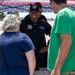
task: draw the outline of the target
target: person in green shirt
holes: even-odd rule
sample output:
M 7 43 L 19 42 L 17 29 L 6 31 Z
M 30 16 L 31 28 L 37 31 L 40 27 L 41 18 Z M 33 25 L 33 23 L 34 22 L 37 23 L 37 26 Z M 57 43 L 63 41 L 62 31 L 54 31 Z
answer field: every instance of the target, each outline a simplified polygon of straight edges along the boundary
M 48 49 L 48 59 L 47 63 L 48 61 L 47 67 L 51 72 L 51 74 L 49 75 L 75 75 L 75 13 L 74 9 L 68 6 L 67 5 L 67 0 L 50 0 L 50 3 L 52 8 L 57 15 L 56 16 L 53 27 L 51 31 L 51 36 Z

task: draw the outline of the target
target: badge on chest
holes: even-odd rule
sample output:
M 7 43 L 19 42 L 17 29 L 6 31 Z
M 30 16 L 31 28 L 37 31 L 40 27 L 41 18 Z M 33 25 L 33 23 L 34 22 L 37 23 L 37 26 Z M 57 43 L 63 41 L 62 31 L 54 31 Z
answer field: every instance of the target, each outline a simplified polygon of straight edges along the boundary
M 28 25 L 27 27 L 28 29 L 32 29 L 33 28 L 32 25 Z

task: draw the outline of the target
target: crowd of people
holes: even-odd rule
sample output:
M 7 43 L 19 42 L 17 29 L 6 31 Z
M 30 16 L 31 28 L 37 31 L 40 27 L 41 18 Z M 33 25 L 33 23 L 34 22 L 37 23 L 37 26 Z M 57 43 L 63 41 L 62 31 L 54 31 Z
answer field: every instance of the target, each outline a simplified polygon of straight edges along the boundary
M 42 16 L 43 8 L 43 7 L 41 3 L 37 2 L 33 3 L 35 4 L 30 4 L 29 13 L 26 17 L 25 15 L 23 20 L 20 20 L 20 17 L 18 12 L 11 14 L 10 12 L 6 17 L 1 15 L 4 15 L 2 11 L 0 17 L 0 21 L 2 21 L 1 25 L 0 26 L 0 30 L 2 30 L 2 34 L 0 34 L 0 75 L 34 75 L 34 71 L 40 70 L 39 69 L 44 67 L 48 69 L 51 73 L 48 75 L 75 75 L 75 60 L 74 62 L 75 56 L 75 30 L 75 11 L 72 7 L 68 6 L 67 5 L 67 0 L 50 0 L 50 2 L 49 2 L 52 8 L 57 15 L 56 16 L 53 27 L 48 23 L 46 18 L 43 14 Z M 49 35 L 50 37 L 49 44 L 46 44 L 46 40 L 45 35 Z

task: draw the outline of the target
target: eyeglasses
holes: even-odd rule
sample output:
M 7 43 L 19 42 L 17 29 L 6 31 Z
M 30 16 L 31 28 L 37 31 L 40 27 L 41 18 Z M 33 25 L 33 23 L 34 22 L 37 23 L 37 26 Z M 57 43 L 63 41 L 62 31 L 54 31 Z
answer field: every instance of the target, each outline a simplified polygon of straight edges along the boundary
M 51 5 L 51 2 L 48 3 Z
M 49 4 L 51 5 L 52 1 L 53 0 L 50 0 Z

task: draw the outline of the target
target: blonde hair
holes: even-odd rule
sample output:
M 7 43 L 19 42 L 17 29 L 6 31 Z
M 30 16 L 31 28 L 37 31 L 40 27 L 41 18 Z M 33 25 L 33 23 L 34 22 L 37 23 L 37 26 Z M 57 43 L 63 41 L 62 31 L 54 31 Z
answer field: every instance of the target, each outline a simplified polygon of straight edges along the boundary
M 19 17 L 19 16 L 12 14 L 10 14 L 6 16 L 3 20 L 2 26 L 2 30 L 5 31 L 9 29 L 9 30 L 13 30 L 17 28 L 21 23 L 21 21 Z

